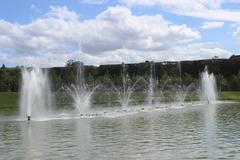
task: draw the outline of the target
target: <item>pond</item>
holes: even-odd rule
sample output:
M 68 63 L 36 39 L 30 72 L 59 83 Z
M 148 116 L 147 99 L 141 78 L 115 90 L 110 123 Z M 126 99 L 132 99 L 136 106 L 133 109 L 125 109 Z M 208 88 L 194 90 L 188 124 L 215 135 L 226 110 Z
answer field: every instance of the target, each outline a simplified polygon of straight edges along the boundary
M 240 159 L 240 103 L 219 103 L 217 104 L 187 105 L 183 107 L 158 110 L 153 110 L 131 114 L 122 114 L 119 116 L 100 116 L 64 118 L 59 118 L 35 120 L 29 122 L 20 120 L 15 116 L 8 115 L 0 117 L 0 159 L 74 159 L 91 160 L 96 159 L 100 160 L 113 159 L 139 159 L 153 159 L 151 160 L 167 159 Z

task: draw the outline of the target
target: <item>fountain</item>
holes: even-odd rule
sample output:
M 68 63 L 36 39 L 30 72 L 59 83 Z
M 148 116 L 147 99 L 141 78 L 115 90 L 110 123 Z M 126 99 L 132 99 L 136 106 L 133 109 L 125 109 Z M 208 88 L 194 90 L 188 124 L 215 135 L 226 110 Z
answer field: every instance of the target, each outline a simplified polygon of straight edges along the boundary
M 177 90 L 176 93 L 175 97 L 176 101 L 180 103 L 182 105 L 184 101 L 185 97 L 185 94 L 183 90 L 182 81 L 182 76 L 181 65 L 181 61 L 177 62 L 177 71 L 179 74 L 179 83 L 173 88 Z
M 150 106 L 153 106 L 151 105 L 156 104 L 157 100 L 158 89 L 158 85 L 156 79 L 155 71 L 155 67 L 154 62 L 150 62 L 150 71 L 149 78 L 148 93 L 147 99 L 149 107 Z
M 188 84 L 190 85 L 185 85 L 183 84 L 182 75 L 182 68 L 181 61 L 179 61 L 177 65 L 179 74 L 179 83 L 176 88 L 177 88 L 176 95 L 176 99 L 178 103 L 182 106 L 186 105 L 184 104 L 189 93 L 189 91 L 193 91 L 194 90 L 195 92 L 196 88 L 196 87 L 194 83 Z
M 216 81 L 215 78 L 214 74 L 210 74 L 208 73 L 208 69 L 206 66 L 205 69 L 202 73 L 201 76 L 201 87 L 202 97 L 202 101 L 207 101 L 209 103 L 216 101 L 217 97 Z
M 192 83 L 186 86 L 184 86 L 179 89 L 178 90 L 176 94 L 176 97 L 178 101 L 181 105 L 184 105 L 185 100 L 186 102 L 186 97 L 187 97 L 190 90 L 191 90 L 191 91 L 196 89 L 196 87 L 194 83 Z
M 20 106 L 21 110 L 20 111 L 20 115 L 23 117 L 27 117 L 28 121 L 29 119 L 30 121 L 31 117 L 36 117 L 43 116 L 45 113 L 47 108 L 51 106 L 52 104 L 52 100 L 49 81 L 47 71 L 36 67 L 37 68 L 26 68 L 22 69 L 22 80 L 21 95 Z
M 134 88 L 130 86 L 129 81 L 130 81 L 129 77 L 127 73 L 126 65 L 123 62 L 122 64 L 122 76 L 123 80 L 122 83 L 123 81 L 122 86 L 122 90 L 120 93 L 118 90 L 118 94 L 120 98 L 120 102 L 123 109 L 126 109 L 128 106 L 129 101 L 132 94 L 133 89 Z
M 183 89 L 182 76 L 182 68 L 181 61 L 179 61 L 178 64 L 178 68 L 180 80 L 180 89 L 183 90 L 182 87 Z
M 160 98 L 161 102 L 164 102 L 165 98 L 164 95 L 164 91 L 165 87 L 167 84 L 169 80 L 169 78 L 167 78 L 162 84 L 159 90 L 158 91 L 160 95 Z
M 52 100 L 49 81 L 47 71 L 39 68 L 23 68 L 22 71 L 22 77 L 21 100 L 21 116 L 27 117 L 28 121 L 33 117 L 38 117 L 46 113 L 46 109 L 51 106 Z M 81 114 L 87 113 L 90 109 L 91 106 L 92 96 L 98 87 L 99 86 L 93 86 L 89 87 L 85 81 L 84 71 L 84 67 L 83 63 L 78 62 L 76 66 L 76 83 L 69 86 L 65 88 L 73 100 L 74 104 L 73 105 L 76 110 Z M 110 102 L 111 95 L 110 91 L 115 91 L 116 94 L 123 111 L 130 111 L 128 107 L 133 93 L 136 89 L 138 82 L 144 78 L 140 77 L 134 83 L 129 77 L 127 71 L 127 66 L 122 62 L 122 85 L 119 87 L 114 86 L 112 82 L 109 80 L 112 87 L 108 86 L 107 94 L 108 100 L 106 101 Z M 161 105 L 164 103 L 160 103 L 164 98 L 163 90 L 169 78 L 162 82 L 162 86 L 158 89 L 158 83 L 156 77 L 154 62 L 151 62 L 150 65 L 148 84 L 140 87 L 137 91 L 142 91 L 142 88 L 145 93 L 141 95 L 145 95 L 147 87 L 147 94 L 146 99 L 148 106 L 153 107 L 155 104 L 155 108 L 160 108 L 156 105 Z M 208 103 L 212 102 L 216 100 L 216 84 L 214 75 L 208 73 L 207 69 L 206 67 L 204 71 L 201 75 L 201 80 L 202 100 L 207 101 Z M 194 84 L 187 86 L 182 85 L 182 80 L 180 80 L 180 85 L 178 84 L 176 94 L 177 99 L 181 106 L 185 104 L 184 102 L 188 92 L 195 87 Z M 179 62 L 179 67 L 180 79 L 181 77 L 181 65 Z M 170 96 L 172 96 L 172 92 L 170 92 Z M 141 110 L 145 110 L 143 106 Z M 177 88 L 173 86 L 174 90 Z M 144 82 L 148 82 L 145 79 Z M 142 103 L 142 99 L 140 96 L 141 101 Z M 153 108 L 149 109 L 152 110 Z
M 126 110 L 129 104 L 130 98 L 131 97 L 136 85 L 142 78 L 138 78 L 133 84 L 134 85 L 131 85 L 129 77 L 127 73 L 127 69 L 125 64 L 123 62 L 122 65 L 122 87 L 118 88 L 114 85 L 112 84 L 113 91 L 114 89 L 115 91 L 116 92 L 123 110 Z
M 78 64 L 77 71 L 76 83 L 71 85 L 71 86 L 66 89 L 69 91 L 69 92 L 74 101 L 74 106 L 80 113 L 84 113 L 90 110 L 91 99 L 94 92 L 98 86 L 96 86 L 92 89 L 91 89 L 86 85 L 85 81 L 84 70 L 84 66 L 82 62 L 81 62 Z
M 182 75 L 181 61 L 179 61 L 177 65 L 178 70 L 179 74 L 179 85 L 177 87 L 176 98 L 178 102 L 182 105 L 185 105 L 183 104 L 187 95 L 187 91 L 185 91 L 183 90 Z

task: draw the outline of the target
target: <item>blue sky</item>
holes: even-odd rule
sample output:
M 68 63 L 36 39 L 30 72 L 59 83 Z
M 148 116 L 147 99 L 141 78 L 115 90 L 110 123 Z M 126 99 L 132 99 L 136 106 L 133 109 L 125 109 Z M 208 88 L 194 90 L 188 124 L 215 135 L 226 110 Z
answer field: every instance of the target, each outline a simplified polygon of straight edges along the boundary
M 27 66 L 64 66 L 67 60 L 71 59 L 83 61 L 86 64 L 95 65 L 126 62 L 127 63 L 140 62 L 148 60 L 158 61 L 173 60 L 189 60 L 211 58 L 215 56 L 222 58 L 227 58 L 233 54 L 239 54 L 240 36 L 240 1 L 236 0 L 173 0 L 169 1 L 163 0 L 57 0 L 26 0 L 22 1 L 10 0 L 0 1 L 0 63 L 10 66 L 22 65 Z

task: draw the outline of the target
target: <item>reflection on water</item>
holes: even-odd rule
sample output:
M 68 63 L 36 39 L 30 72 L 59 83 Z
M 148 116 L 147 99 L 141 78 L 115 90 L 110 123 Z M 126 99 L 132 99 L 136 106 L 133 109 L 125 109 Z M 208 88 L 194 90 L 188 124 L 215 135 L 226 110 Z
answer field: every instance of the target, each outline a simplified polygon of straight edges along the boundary
M 37 121 L 29 123 L 28 122 L 8 121 L 0 122 L 0 159 L 84 159 L 89 160 L 96 159 L 100 160 L 113 159 L 185 159 L 240 159 L 240 104 L 223 104 L 221 105 L 215 105 L 188 107 L 180 109 L 174 109 L 156 112 L 147 113 L 143 113 L 115 118 L 70 119 L 66 120 L 57 120 L 37 122 Z
M 205 134 L 205 145 L 206 143 L 209 158 L 216 158 L 218 157 L 214 157 L 220 155 L 217 152 L 217 147 L 216 130 L 216 120 L 215 122 L 216 116 L 216 105 L 209 105 L 209 106 L 205 108 L 205 112 L 204 116 L 205 122 L 205 130 L 204 128 Z

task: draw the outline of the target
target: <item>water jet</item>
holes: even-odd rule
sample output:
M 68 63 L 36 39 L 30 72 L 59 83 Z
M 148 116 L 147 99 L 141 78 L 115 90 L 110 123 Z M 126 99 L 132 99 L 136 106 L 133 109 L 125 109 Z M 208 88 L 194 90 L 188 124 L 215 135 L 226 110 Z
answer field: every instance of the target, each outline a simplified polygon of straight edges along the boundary
M 154 62 L 150 62 L 150 68 L 149 81 L 148 90 L 148 94 L 147 99 L 148 97 L 148 102 L 149 106 L 151 106 L 156 103 L 156 98 L 158 90 L 157 87 L 158 87 L 156 79 L 155 71 L 155 67 Z
M 216 81 L 215 77 L 213 73 L 211 74 L 209 74 L 208 69 L 206 66 L 204 70 L 201 74 L 201 95 L 202 101 L 207 101 L 205 102 L 209 103 L 213 102 L 217 100 L 217 94 Z
M 52 106 L 52 98 L 48 76 L 47 70 L 41 69 L 37 67 L 33 67 L 35 68 L 23 68 L 21 72 L 22 74 L 21 94 L 20 105 L 20 113 L 21 117 L 23 117 L 27 116 L 27 118 L 29 121 L 32 116 L 35 116 L 33 117 L 41 116 L 45 115 L 48 108 Z
M 74 106 L 79 112 L 80 113 L 84 113 L 88 111 L 89 111 L 92 97 L 93 94 L 98 87 L 99 86 L 96 86 L 92 88 L 88 87 L 85 81 L 84 68 L 84 64 L 81 62 L 80 61 L 77 67 L 77 70 L 76 83 L 71 85 L 70 87 L 67 87 L 67 91 L 69 92 L 71 96 L 74 101 Z

